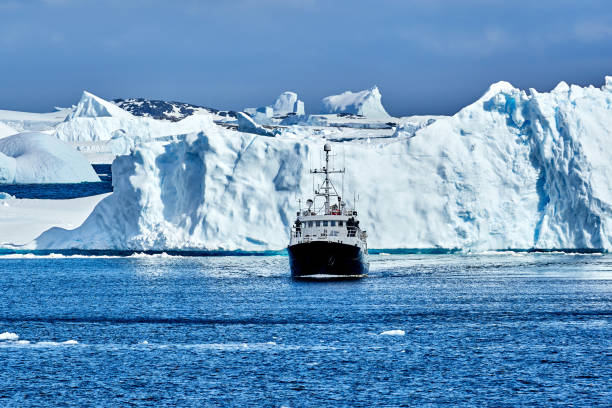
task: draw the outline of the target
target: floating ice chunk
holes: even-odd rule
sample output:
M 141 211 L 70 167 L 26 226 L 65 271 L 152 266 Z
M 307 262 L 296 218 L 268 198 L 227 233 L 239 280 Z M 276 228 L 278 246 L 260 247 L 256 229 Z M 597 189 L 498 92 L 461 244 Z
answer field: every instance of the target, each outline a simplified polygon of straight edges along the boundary
M 42 347 L 51 347 L 62 346 L 79 345 L 78 341 L 74 340 L 69 340 L 61 342 L 51 341 L 42 341 L 34 343 L 35 346 Z
M 0 333 L 0 341 L 16 341 L 19 339 L 19 335 L 15 334 L 17 333 L 9 332 L 2 332 L 4 333 Z
M 392 330 L 384 331 L 379 335 L 396 336 L 404 336 L 406 331 L 397 329 L 396 330 Z
M 14 184 L 35 183 L 72 183 L 101 181 L 85 157 L 71 146 L 47 134 L 31 132 L 19 134 L 0 139 L 0 183 Z
M 343 113 L 364 116 L 368 118 L 379 119 L 388 119 L 390 116 L 383 107 L 381 100 L 382 96 L 377 86 L 375 86 L 370 89 L 358 92 L 347 91 L 341 94 L 329 96 L 323 99 L 322 113 Z

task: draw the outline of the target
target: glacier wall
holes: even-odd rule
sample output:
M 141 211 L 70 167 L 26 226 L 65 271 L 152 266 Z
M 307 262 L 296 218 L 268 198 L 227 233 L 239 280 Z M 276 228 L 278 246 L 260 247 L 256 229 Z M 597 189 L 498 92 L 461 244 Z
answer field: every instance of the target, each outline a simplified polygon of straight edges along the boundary
M 450 117 L 440 117 L 411 132 L 398 132 L 391 138 L 337 142 L 332 144 L 339 157 L 345 156 L 348 170 L 344 188 L 351 203 L 353 190 L 362 198 L 356 203 L 371 248 L 459 248 L 475 250 L 534 248 L 612 248 L 612 152 L 607 146 L 612 137 L 612 77 L 607 77 L 603 88 L 569 86 L 563 82 L 550 93 L 524 92 L 504 82 L 494 84 L 480 99 Z M 316 165 L 324 141 L 319 135 L 293 132 L 290 128 L 271 138 L 224 129 L 210 122 L 202 131 L 181 137 L 179 141 L 141 143 L 130 155 L 118 157 L 113 164 L 114 193 L 100 203 L 82 226 L 71 232 L 57 228 L 47 231 L 34 242 L 37 248 L 263 250 L 284 248 L 288 241 L 288 230 L 297 208 L 296 197 L 308 197 L 313 184 L 307 172 L 310 163 Z

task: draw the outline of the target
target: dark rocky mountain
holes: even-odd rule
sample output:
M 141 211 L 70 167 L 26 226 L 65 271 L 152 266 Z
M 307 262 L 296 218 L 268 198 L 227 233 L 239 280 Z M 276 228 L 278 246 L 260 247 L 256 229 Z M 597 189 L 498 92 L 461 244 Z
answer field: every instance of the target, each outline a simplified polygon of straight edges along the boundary
M 173 121 L 178 121 L 197 112 L 207 112 L 221 116 L 235 117 L 236 113 L 232 111 L 220 111 L 216 109 L 174 101 L 152 100 L 141 98 L 131 98 L 127 99 L 114 99 L 113 103 L 136 116 L 150 117 L 156 119 L 163 119 Z

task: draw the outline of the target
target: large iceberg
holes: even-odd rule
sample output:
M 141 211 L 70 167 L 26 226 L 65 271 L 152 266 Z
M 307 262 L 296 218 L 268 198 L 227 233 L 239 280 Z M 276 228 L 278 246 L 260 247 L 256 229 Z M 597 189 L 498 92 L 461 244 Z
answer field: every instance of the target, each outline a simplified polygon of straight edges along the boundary
M 344 190 L 362 197 L 355 203 L 372 248 L 461 248 L 469 250 L 583 248 L 612 249 L 612 151 L 606 148 L 612 137 L 612 78 L 608 76 L 602 89 L 561 84 L 549 93 L 525 92 L 505 82 L 493 84 L 481 98 L 450 117 L 436 117 L 434 122 L 415 120 L 416 128 L 396 133 L 394 137 L 340 141 L 331 145 L 349 169 Z M 82 226 L 73 231 L 56 228 L 43 233 L 34 244 L 39 248 L 197 249 L 256 250 L 281 249 L 287 244 L 289 229 L 297 206 L 296 197 L 308 197 L 312 185 L 306 167 L 316 159 L 324 141 L 317 133 L 306 135 L 288 128 L 273 138 L 224 129 L 211 122 L 199 132 L 171 142 L 156 142 L 138 145 L 130 155 L 118 157 L 113 164 L 114 193 L 99 204 Z
M 22 133 L 0 139 L 0 184 L 53 183 L 71 183 L 100 181 L 95 171 L 86 159 L 71 146 L 47 134 L 32 132 L 28 133 Z
M 74 142 L 108 141 L 114 138 L 119 133 L 135 140 L 147 140 L 198 131 L 209 114 L 205 113 L 194 114 L 176 122 L 155 119 L 147 117 L 137 117 L 110 102 L 104 100 L 88 92 L 84 92 L 81 99 L 71 114 L 67 116 L 65 121 L 59 124 L 55 129 L 54 134 L 57 138 L 65 141 Z
M 383 106 L 381 100 L 382 96 L 377 86 L 375 86 L 370 89 L 356 92 L 347 91 L 341 94 L 325 97 L 322 101 L 322 114 L 345 114 L 358 115 L 373 119 L 389 119 L 390 115 L 386 111 Z

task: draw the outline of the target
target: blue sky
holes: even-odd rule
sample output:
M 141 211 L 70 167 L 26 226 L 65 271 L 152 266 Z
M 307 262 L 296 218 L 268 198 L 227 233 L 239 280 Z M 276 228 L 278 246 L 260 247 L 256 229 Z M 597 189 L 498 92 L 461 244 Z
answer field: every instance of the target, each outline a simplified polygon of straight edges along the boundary
M 225 109 L 235 109 L 270 104 L 282 90 L 295 90 L 306 103 L 307 112 L 317 113 L 322 97 L 349 89 L 358 90 L 377 84 L 381 90 L 385 107 L 394 115 L 425 114 L 451 114 L 480 96 L 493 81 L 506 80 L 521 88 L 548 90 L 561 80 L 576 84 L 601 86 L 605 75 L 612 75 L 612 6 L 609 1 L 533 0 L 529 1 L 355 0 L 227 0 L 223 1 L 167 0 L 0 0 L 0 109 L 47 111 L 56 105 L 67 106 L 77 102 L 83 89 L 108 99 L 120 97 L 143 97 L 182 101 Z

